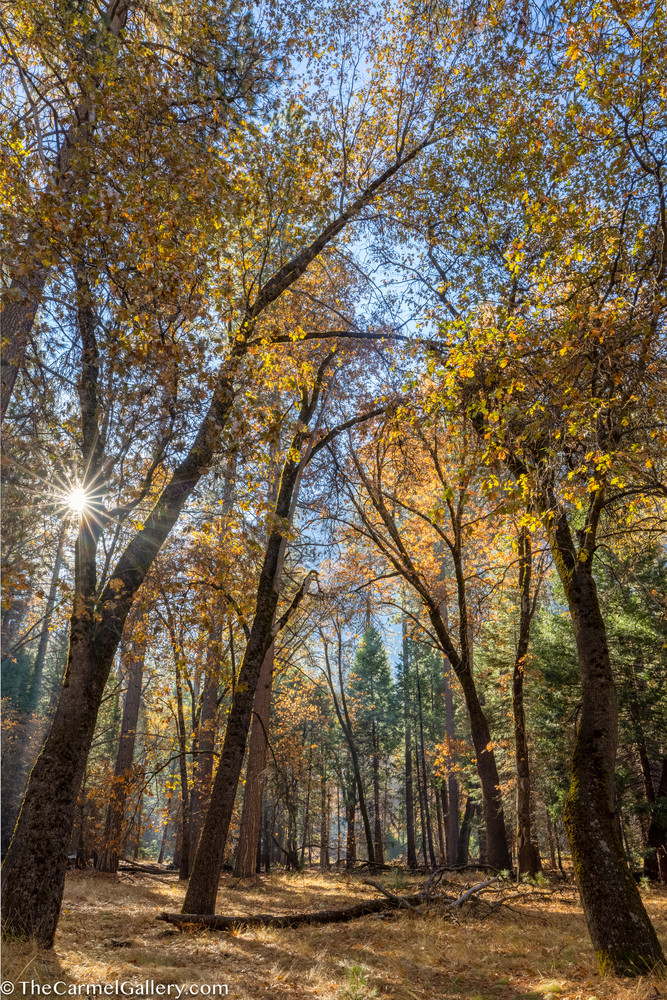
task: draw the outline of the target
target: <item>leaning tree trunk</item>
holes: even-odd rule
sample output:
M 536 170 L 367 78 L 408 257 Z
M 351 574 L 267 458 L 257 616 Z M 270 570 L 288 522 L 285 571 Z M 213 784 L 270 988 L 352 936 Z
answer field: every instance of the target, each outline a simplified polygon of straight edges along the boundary
M 283 467 L 275 510 L 275 526 L 269 535 L 258 586 L 255 612 L 232 702 L 208 810 L 183 906 L 184 913 L 214 913 L 219 879 L 251 722 L 253 703 L 263 663 L 269 648 L 305 593 L 311 574 L 306 578 L 286 613 L 275 622 L 288 532 L 294 511 L 305 461 L 300 455 L 307 437 L 306 428 L 317 407 L 321 385 L 330 356 L 320 366 L 311 400 L 304 398 L 299 417 L 299 427 Z
M 499 776 L 487 721 L 481 706 L 470 668 L 466 665 L 459 674 L 468 710 L 472 740 L 475 749 L 478 773 L 482 791 L 482 808 L 486 832 L 487 857 L 489 865 L 502 870 L 508 870 L 512 868 L 505 827 Z
M 118 750 L 114 772 L 113 785 L 105 821 L 103 848 L 99 855 L 97 865 L 98 870 L 113 873 L 117 872 L 119 855 L 121 849 L 126 798 L 131 777 L 141 697 L 145 648 L 144 641 L 135 642 L 131 644 L 127 658 L 127 687 L 123 712 Z
M 507 840 L 500 782 L 489 726 L 480 702 L 472 669 L 471 656 L 469 652 L 455 662 L 453 658 L 455 654 L 447 635 L 447 643 L 443 642 L 443 649 L 450 647 L 447 654 L 461 684 L 469 717 L 472 740 L 475 751 L 477 769 L 482 792 L 482 808 L 485 826 L 488 864 L 501 870 L 510 870 L 512 866 Z M 430 617 L 439 638 L 445 639 L 439 609 L 429 608 Z
M 245 787 L 237 853 L 234 872 L 238 878 L 253 875 L 258 870 L 257 855 L 257 845 L 260 833 L 262 813 L 262 800 L 268 748 L 267 738 L 269 723 L 275 647 L 272 643 L 264 659 L 254 700 L 254 718 L 250 736 Z
M 44 738 L 48 713 L 44 713 L 40 719 L 36 714 L 42 690 L 43 673 L 51 634 L 51 624 L 56 601 L 65 540 L 69 522 L 64 519 L 59 532 L 56 552 L 37 651 L 30 678 L 28 690 L 23 710 L 24 720 L 10 754 L 3 755 L 2 794 L 2 852 L 8 847 L 17 818 L 29 775 Z M 8 651 L 11 644 L 3 644 L 3 650 Z
M 655 931 L 646 913 L 636 884 L 626 862 L 614 819 L 614 771 L 617 742 L 618 709 L 605 628 L 589 561 L 578 560 L 564 572 L 563 558 L 555 560 L 564 585 L 575 633 L 582 687 L 582 704 L 572 763 L 572 780 L 564 811 L 564 819 L 585 917 L 600 968 L 621 975 L 634 975 L 665 965 L 665 959 Z
M 128 544 L 100 594 L 96 587 L 96 551 L 100 528 L 91 516 L 81 524 L 75 555 L 76 589 L 70 623 L 70 641 L 67 666 L 55 714 L 43 747 L 31 773 L 19 818 L 2 870 L 3 902 L 3 926 L 5 933 L 21 937 L 35 937 L 41 946 L 51 947 L 60 911 L 78 791 L 83 775 L 107 678 L 136 594 L 191 493 L 210 464 L 234 400 L 233 376 L 244 350 L 241 344 L 220 373 L 213 400 L 189 451 L 172 476 L 143 525 Z M 98 441 L 96 421 L 92 419 L 91 438 Z
M 3 868 L 3 919 L 6 933 L 35 938 L 45 947 L 51 947 L 60 910 L 77 797 L 84 771 L 108 671 L 102 671 L 91 647 L 92 617 L 73 623 L 67 676 L 47 739 L 33 768 L 16 829 Z

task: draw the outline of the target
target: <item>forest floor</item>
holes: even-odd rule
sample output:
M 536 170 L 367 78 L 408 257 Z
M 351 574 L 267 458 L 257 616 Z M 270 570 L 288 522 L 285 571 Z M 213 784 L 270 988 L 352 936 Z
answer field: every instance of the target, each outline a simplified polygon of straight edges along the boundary
M 243 928 L 231 933 L 179 931 L 156 918 L 162 910 L 179 912 L 185 889 L 175 875 L 122 874 L 108 877 L 88 870 L 68 874 L 63 911 L 53 951 L 41 952 L 29 944 L 4 943 L 2 980 L 15 982 L 15 997 L 40 995 L 30 984 L 134 983 L 135 995 L 146 995 L 144 984 L 227 984 L 229 996 L 241 1000 L 316 998 L 320 1000 L 515 1000 L 648 1000 L 667 996 L 667 980 L 650 977 L 627 980 L 598 976 L 578 900 L 572 885 L 491 910 L 489 903 L 476 902 L 455 911 L 456 920 L 432 907 L 425 912 L 403 909 L 384 916 L 368 915 L 352 922 L 285 929 Z M 238 914 L 298 912 L 342 907 L 378 894 L 363 882 L 364 875 L 307 871 L 300 873 L 278 873 L 240 881 L 226 874 L 221 881 L 217 912 Z M 644 901 L 662 942 L 667 947 L 667 889 L 643 889 Z M 419 891 L 426 879 L 397 869 L 376 878 L 390 891 L 401 895 Z M 468 872 L 455 876 L 461 891 L 484 876 Z

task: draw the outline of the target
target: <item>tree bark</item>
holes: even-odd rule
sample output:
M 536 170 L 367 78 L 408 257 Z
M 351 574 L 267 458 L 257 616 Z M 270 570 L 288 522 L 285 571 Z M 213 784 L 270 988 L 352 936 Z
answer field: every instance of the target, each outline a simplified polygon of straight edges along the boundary
M 459 651 L 455 646 L 443 613 L 442 605 L 436 601 L 417 568 L 405 544 L 395 518 L 386 503 L 378 483 L 373 483 L 356 455 L 351 453 L 355 468 L 376 511 L 379 515 L 391 541 L 387 544 L 372 521 L 365 514 L 361 506 L 356 508 L 371 538 L 395 568 L 420 596 L 426 609 L 442 652 L 449 660 L 461 684 L 468 712 L 479 777 L 482 790 L 483 808 L 490 864 L 501 870 L 511 869 L 511 859 L 508 847 L 499 777 L 488 724 L 476 688 L 474 675 L 466 592 L 466 582 L 463 566 L 463 534 L 462 521 L 465 502 L 465 490 L 460 494 L 458 504 L 449 503 L 453 538 L 450 549 L 454 566 L 459 616 Z
M 3 924 L 6 933 L 22 937 L 35 937 L 42 946 L 51 948 L 60 910 L 76 801 L 104 689 L 130 607 L 138 590 L 185 503 L 209 465 L 234 399 L 232 377 L 239 357 L 233 356 L 220 378 L 212 403 L 186 458 L 178 466 L 141 530 L 132 538 L 98 599 L 96 595 L 96 538 L 91 522 L 82 518 L 75 553 L 75 593 L 70 624 L 70 647 L 63 685 L 49 733 L 31 774 L 19 819 L 2 870 L 3 898 Z
M 457 864 L 459 832 L 459 794 L 458 783 L 454 770 L 455 760 L 453 756 L 453 747 L 456 736 L 452 684 L 451 686 L 449 661 L 444 657 L 445 728 L 449 749 L 447 781 L 447 803 L 446 824 L 447 864 L 452 865 Z
M 404 705 L 404 739 L 405 773 L 406 834 L 406 860 L 409 868 L 415 868 L 417 864 L 414 807 L 413 769 L 412 750 L 412 736 L 410 722 L 409 687 L 409 645 L 406 616 L 402 615 L 402 645 L 403 659 L 402 682 Z
M 517 781 L 517 850 L 518 874 L 534 876 L 540 870 L 539 856 L 536 846 L 532 841 L 531 826 L 531 797 L 529 757 L 526 730 L 523 691 L 523 680 L 529 641 L 531 614 L 530 587 L 532 567 L 531 538 L 526 528 L 521 527 L 518 540 L 519 558 L 519 588 L 520 604 L 519 635 L 513 672 L 513 708 Z
M 134 640 L 129 644 L 125 664 L 127 683 L 119 743 L 115 766 L 113 783 L 106 815 L 103 846 L 98 858 L 96 868 L 101 871 L 113 873 L 117 872 L 119 855 L 122 848 L 123 828 L 127 793 L 131 778 L 137 727 L 140 708 L 145 650 L 144 640 Z
M 330 825 L 329 791 L 328 789 L 326 775 L 326 770 L 324 767 L 321 778 L 321 810 L 320 833 L 320 867 L 325 870 L 329 869 L 330 861 L 329 855 Z
M 662 882 L 667 884 L 667 826 L 663 817 L 667 815 L 667 757 L 663 757 L 662 761 L 661 774 L 656 795 L 653 804 L 654 808 L 651 815 L 647 839 L 648 846 L 655 852 L 657 863 L 657 872 Z
M 355 830 L 356 810 L 356 779 L 352 775 L 345 797 L 346 826 L 347 830 L 346 843 L 346 868 L 352 869 L 357 858 L 356 847 L 356 834 Z
M 190 863 L 190 807 L 189 780 L 187 766 L 187 736 L 185 728 L 181 669 L 183 664 L 180 658 L 181 653 L 180 648 L 175 646 L 174 650 L 175 670 L 175 681 L 177 705 L 177 735 L 179 747 L 179 769 L 181 788 L 181 852 L 179 868 L 179 879 L 184 880 L 188 878 Z
M 373 750 L 372 754 L 373 776 L 374 802 L 374 860 L 380 864 L 384 864 L 384 853 L 382 835 L 380 805 L 379 762 L 379 753 L 377 727 L 374 719 L 372 729 L 372 744 Z
M 582 704 L 572 763 L 572 782 L 564 808 L 564 820 L 586 921 L 601 970 L 609 970 L 618 975 L 635 975 L 665 965 L 665 959 L 655 931 L 646 913 L 636 884 L 628 867 L 614 821 L 614 768 L 617 743 L 618 714 L 616 692 L 612 674 L 605 627 L 600 611 L 596 587 L 588 561 L 568 559 L 566 554 L 575 551 L 562 536 L 569 538 L 561 521 L 552 535 L 557 567 L 563 582 L 574 628 L 582 686 Z
M 419 731 L 419 745 L 418 750 L 421 760 L 421 778 L 420 791 L 423 802 L 423 818 L 426 824 L 426 841 L 428 845 L 428 861 L 424 850 L 425 864 L 435 867 L 436 863 L 433 841 L 432 827 L 428 797 L 428 780 L 425 756 L 422 700 L 420 675 L 418 665 L 416 663 L 417 696 Z
M 458 849 L 456 861 L 457 865 L 464 865 L 468 863 L 469 857 L 469 845 L 473 819 L 479 811 L 479 806 L 473 803 L 470 794 L 468 794 L 460 831 L 458 838 Z
M 173 795 L 173 780 L 175 773 L 175 760 L 172 764 L 166 797 L 165 810 L 165 817 L 163 831 L 162 835 L 158 860 L 159 865 L 163 864 L 167 840 L 168 830 L 171 820 L 171 806 Z
M 50 626 L 56 602 L 58 585 L 68 522 L 63 520 L 58 537 L 57 547 L 38 645 L 24 707 L 25 719 L 16 744 L 12 746 L 9 763 L 5 766 L 6 757 L 3 753 L 2 798 L 2 852 L 8 847 L 16 822 L 29 775 L 44 738 L 47 712 L 39 719 L 36 713 L 42 691 L 43 672 L 50 638 Z M 10 644 L 3 644 L 3 650 L 7 650 Z
M 275 621 L 281 586 L 281 581 L 288 531 L 291 524 L 303 470 L 312 451 L 306 446 L 304 457 L 301 452 L 308 439 L 307 426 L 317 408 L 323 379 L 332 355 L 328 355 L 319 367 L 311 399 L 304 393 L 298 421 L 298 428 L 283 466 L 275 509 L 274 525 L 268 539 L 257 591 L 256 608 L 233 699 L 207 814 L 184 903 L 184 912 L 214 913 L 220 873 L 249 731 L 255 694 L 265 656 L 276 635 L 287 622 L 305 593 L 310 577 L 310 573 L 286 613 Z
M 366 840 L 368 859 L 372 864 L 375 860 L 373 839 L 364 791 L 357 747 L 346 699 L 343 672 L 342 639 L 340 627 L 336 625 L 337 637 L 337 662 L 338 680 L 340 692 L 340 704 L 334 687 L 327 641 L 324 639 L 324 647 L 327 681 L 332 697 L 337 717 L 348 746 L 352 766 L 355 776 L 359 804 Z
M 436 789 L 435 793 L 437 826 L 439 850 L 438 863 L 441 867 L 446 864 L 446 848 L 443 821 L 443 812 L 442 808 L 443 802 L 441 792 L 444 792 L 444 784 L 440 789 Z
M 217 727 L 220 648 L 219 635 L 221 624 L 215 616 L 211 626 L 212 631 L 207 652 L 207 657 L 196 742 L 196 752 L 193 767 L 193 779 L 190 806 L 190 854 L 195 857 L 210 796 L 213 771 L 215 742 Z
M 268 748 L 267 738 L 269 723 L 275 647 L 272 643 L 264 659 L 261 670 L 254 701 L 254 716 L 250 736 L 243 805 L 234 874 L 238 877 L 252 876 L 257 871 L 256 856 L 257 842 L 261 826 L 263 790 Z

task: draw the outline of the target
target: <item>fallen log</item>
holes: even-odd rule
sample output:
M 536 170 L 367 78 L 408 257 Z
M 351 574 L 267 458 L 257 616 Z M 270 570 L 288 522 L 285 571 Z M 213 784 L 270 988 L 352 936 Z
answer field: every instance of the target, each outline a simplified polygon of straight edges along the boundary
M 228 916 L 220 915 L 161 913 L 157 919 L 173 924 L 180 929 L 206 929 L 218 931 L 224 931 L 247 926 L 260 926 L 280 928 L 296 927 L 305 924 L 320 924 L 350 921 L 366 915 L 394 909 L 403 906 L 411 907 L 427 901 L 427 897 L 421 892 L 406 897 L 392 896 L 387 898 L 364 901 L 345 908 L 303 913 L 277 915 L 263 914 L 238 915 Z

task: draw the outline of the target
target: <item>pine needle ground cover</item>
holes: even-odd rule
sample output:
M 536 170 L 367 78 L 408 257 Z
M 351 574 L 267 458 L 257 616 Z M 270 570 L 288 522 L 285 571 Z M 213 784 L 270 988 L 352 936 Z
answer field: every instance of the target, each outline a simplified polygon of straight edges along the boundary
M 351 923 L 285 929 L 246 928 L 235 933 L 181 932 L 157 920 L 159 912 L 180 910 L 186 887 L 173 875 L 122 874 L 110 877 L 86 871 L 68 874 L 63 915 L 52 951 L 40 951 L 30 944 L 8 941 L 3 946 L 3 980 L 16 983 L 14 996 L 38 995 L 30 984 L 132 983 L 177 984 L 227 984 L 230 996 L 238 1000 L 315 997 L 324 1000 L 370 1000 L 389 996 L 401 1000 L 640 1000 L 667 997 L 666 981 L 648 976 L 632 980 L 598 977 L 577 894 L 571 886 L 544 896 L 517 900 L 493 910 L 489 902 L 474 901 L 453 916 L 440 916 L 433 907 L 427 912 L 404 910 L 364 917 Z M 222 876 L 217 912 L 282 913 L 338 908 L 377 895 L 360 877 L 307 871 L 302 873 L 280 873 L 240 881 L 229 875 Z M 667 940 L 667 890 L 643 889 L 644 903 L 663 943 Z M 401 894 L 418 891 L 425 878 L 390 872 L 379 879 L 390 892 Z M 457 876 L 462 891 L 476 877 Z

